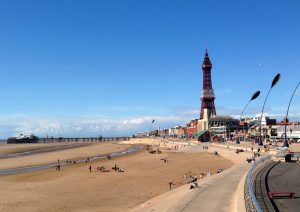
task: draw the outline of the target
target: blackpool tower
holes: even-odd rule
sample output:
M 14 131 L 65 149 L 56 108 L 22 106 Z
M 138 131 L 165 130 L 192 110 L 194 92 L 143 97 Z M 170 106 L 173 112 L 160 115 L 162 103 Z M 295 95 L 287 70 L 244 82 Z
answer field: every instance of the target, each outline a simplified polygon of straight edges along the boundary
M 208 114 L 207 115 L 208 117 L 215 116 L 216 114 L 215 106 L 214 102 L 215 98 L 214 91 L 212 87 L 211 74 L 212 63 L 211 62 L 209 58 L 207 50 L 206 49 L 204 60 L 202 65 L 203 75 L 203 88 L 201 94 L 201 106 L 200 119 L 203 119 L 204 113 L 206 110 Z

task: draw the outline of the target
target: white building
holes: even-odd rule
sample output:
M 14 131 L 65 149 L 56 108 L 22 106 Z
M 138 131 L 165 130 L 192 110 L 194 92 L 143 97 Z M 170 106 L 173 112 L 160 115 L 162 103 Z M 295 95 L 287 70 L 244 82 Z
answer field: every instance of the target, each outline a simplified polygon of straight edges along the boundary
M 288 125 L 286 126 L 287 138 L 296 139 L 296 140 L 300 139 L 300 125 Z M 277 138 L 284 138 L 285 136 L 285 126 L 283 125 L 278 125 L 273 127 L 277 129 Z

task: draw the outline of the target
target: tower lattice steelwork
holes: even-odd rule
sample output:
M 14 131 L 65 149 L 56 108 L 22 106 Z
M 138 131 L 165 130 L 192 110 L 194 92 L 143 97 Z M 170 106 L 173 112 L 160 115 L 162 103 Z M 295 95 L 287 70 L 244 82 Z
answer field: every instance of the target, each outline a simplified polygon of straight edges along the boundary
M 212 87 L 211 74 L 212 63 L 211 62 L 209 58 L 207 50 L 206 49 L 205 56 L 202 66 L 203 74 L 203 88 L 201 94 L 201 106 L 200 119 L 202 119 L 204 114 L 204 109 L 207 109 L 209 118 L 211 116 L 215 116 L 216 114 L 215 106 L 214 102 L 215 98 L 214 91 Z

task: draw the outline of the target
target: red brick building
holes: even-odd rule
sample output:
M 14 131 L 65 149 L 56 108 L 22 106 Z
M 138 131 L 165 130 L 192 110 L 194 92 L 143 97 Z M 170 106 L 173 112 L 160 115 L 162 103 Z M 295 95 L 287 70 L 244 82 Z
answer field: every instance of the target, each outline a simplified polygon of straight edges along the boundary
M 188 138 L 192 138 L 195 133 L 197 133 L 197 129 L 198 119 L 194 119 L 196 120 L 191 120 L 190 123 L 186 124 L 186 133 Z

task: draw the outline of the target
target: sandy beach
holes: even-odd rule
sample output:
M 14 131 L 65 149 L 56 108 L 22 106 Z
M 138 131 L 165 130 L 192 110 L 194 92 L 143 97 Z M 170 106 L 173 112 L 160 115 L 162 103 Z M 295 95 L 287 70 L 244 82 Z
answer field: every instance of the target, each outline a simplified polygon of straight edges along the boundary
M 57 171 L 54 169 L 23 174 L 0 176 L 0 211 L 127 211 L 155 196 L 169 191 L 169 187 L 168 183 L 170 180 L 174 182 L 173 189 L 186 184 L 188 180 L 183 177 L 186 174 L 196 175 L 199 178 L 200 173 L 209 173 L 214 174 L 219 168 L 226 169 L 232 166 L 232 162 L 220 156 L 216 156 L 211 153 L 205 151 L 192 153 L 179 151 L 168 151 L 162 150 L 162 154 L 151 154 L 144 150 L 143 151 L 122 157 L 107 159 L 85 164 L 79 164 L 63 167 L 61 171 Z M 66 159 L 72 155 L 78 157 L 92 155 L 102 150 L 113 152 L 117 150 L 117 145 L 112 145 L 111 147 L 99 146 L 97 150 L 93 145 L 87 147 L 65 150 Z M 29 156 L 26 163 L 32 162 L 41 163 L 47 162 L 44 155 L 53 154 L 59 154 L 54 152 L 37 155 Z M 23 164 L 15 158 L 10 161 L 10 167 L 19 166 Z M 115 164 L 120 167 L 124 168 L 125 172 L 115 172 L 111 169 Z M 109 172 L 97 172 L 95 168 L 104 165 Z M 118 148 L 128 148 L 128 145 L 118 145 Z M 48 161 L 58 157 L 52 155 Z M 92 167 L 92 172 L 88 172 L 90 164 Z M 168 162 L 164 163 L 163 158 L 167 158 Z M 6 165 L 0 160 L 1 167 Z M 160 143 L 152 140 L 150 143 Z

